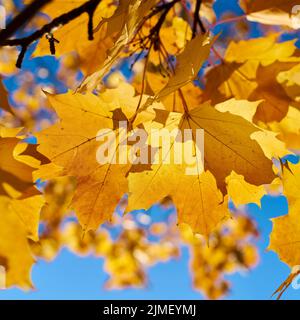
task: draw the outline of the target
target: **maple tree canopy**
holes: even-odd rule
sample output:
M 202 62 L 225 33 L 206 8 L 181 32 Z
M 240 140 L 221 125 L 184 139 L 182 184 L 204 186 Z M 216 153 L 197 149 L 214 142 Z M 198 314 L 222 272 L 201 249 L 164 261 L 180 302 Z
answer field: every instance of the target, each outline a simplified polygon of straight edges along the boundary
M 179 256 L 182 245 L 190 247 L 190 265 L 194 286 L 209 298 L 216 299 L 228 293 L 230 286 L 224 275 L 243 269 L 255 267 L 259 259 L 255 243 L 258 233 L 255 222 L 247 216 L 245 205 L 252 202 L 260 207 L 262 196 L 284 194 L 290 210 L 286 215 L 272 219 L 273 227 L 270 237 L 269 249 L 277 253 L 279 259 L 291 268 L 291 274 L 277 290 L 279 298 L 300 271 L 294 267 L 300 265 L 300 163 L 291 160 L 300 155 L 300 53 L 297 40 L 300 24 L 295 1 L 279 0 L 274 1 L 244 0 L 236 1 L 240 14 L 219 12 L 218 3 L 213 0 L 75 0 L 25 0 L 20 4 L 4 1 L 8 24 L 0 33 L 0 264 L 6 271 L 6 287 L 18 286 L 24 289 L 33 289 L 30 275 L 33 264 L 40 259 L 53 260 L 64 245 L 78 255 L 93 254 L 105 260 L 104 269 L 108 273 L 107 288 L 142 287 L 147 284 L 147 268 L 159 262 Z M 172 206 L 172 213 L 167 220 L 162 216 L 159 222 L 150 221 L 153 205 L 159 205 L 161 212 Z M 187 163 L 187 150 L 191 150 L 189 157 L 192 163 Z M 259 31 L 259 37 L 254 37 L 254 27 Z M 118 230 L 118 237 L 112 236 L 112 230 Z M 161 139 L 150 139 L 156 133 Z

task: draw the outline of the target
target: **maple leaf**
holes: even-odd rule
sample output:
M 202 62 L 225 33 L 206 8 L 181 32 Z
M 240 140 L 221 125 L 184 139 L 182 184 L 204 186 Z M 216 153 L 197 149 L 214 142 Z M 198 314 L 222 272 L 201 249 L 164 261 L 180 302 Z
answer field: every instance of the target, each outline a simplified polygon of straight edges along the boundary
M 293 150 L 296 154 L 300 147 L 300 121 L 299 123 L 300 115 L 300 111 L 290 106 L 286 117 L 279 122 L 273 122 L 268 124 L 269 128 L 277 134 L 277 138 L 285 143 L 286 147 Z
M 287 95 L 283 87 L 277 82 L 276 78 L 279 73 L 286 70 L 291 68 L 296 64 L 293 62 L 281 62 L 279 63 L 275 63 L 265 68 L 259 67 L 256 74 L 258 87 L 253 91 L 249 97 L 250 101 L 262 99 L 266 100 L 258 107 L 258 108 L 256 113 L 254 117 L 254 121 L 261 121 L 268 122 L 282 120 L 286 115 L 288 111 L 288 107 L 293 104 L 293 100 Z
M 276 1 L 268 0 L 264 1 L 254 0 L 240 0 L 240 5 L 247 15 L 247 19 L 250 21 L 254 21 L 259 22 L 264 24 L 279 25 L 285 25 L 296 29 L 300 26 L 294 22 L 292 16 L 292 8 L 296 5 L 295 1 L 291 0 L 274 0 Z
M 56 165 L 63 167 L 65 175 L 76 177 L 77 185 L 72 204 L 76 211 L 80 222 L 85 230 L 96 229 L 102 222 L 109 221 L 117 205 L 124 194 L 128 191 L 126 175 L 131 167 L 130 163 L 112 165 L 114 161 L 114 155 L 118 152 L 121 142 L 110 150 L 112 155 L 108 160 L 108 164 L 99 164 L 96 159 L 97 151 L 101 144 L 98 140 L 106 134 L 97 135 L 100 129 L 115 129 L 120 138 L 124 128 L 117 127 L 120 121 L 128 123 L 130 128 L 129 120 L 134 116 L 139 97 L 134 97 L 134 90 L 129 86 L 124 84 L 121 88 L 107 90 L 98 97 L 92 94 L 84 95 L 70 92 L 62 95 L 48 95 L 49 100 L 61 120 L 59 123 L 37 134 L 40 145 L 37 149 L 45 155 Z M 146 111 L 142 114 L 140 113 L 132 124 L 133 128 L 153 118 L 156 114 Z M 60 137 L 60 143 L 57 142 Z
M 265 155 L 270 159 L 278 159 L 283 157 L 289 153 L 284 143 L 278 138 L 278 134 L 275 132 L 261 128 L 260 129 L 262 130 L 252 133 L 250 137 L 258 142 L 262 149 Z M 253 117 L 256 112 L 259 105 L 260 105 L 260 101 L 255 102 L 251 102 L 246 100 L 239 100 L 231 99 L 215 106 L 216 109 L 222 112 L 226 112 L 227 111 L 233 114 L 240 116 L 250 122 L 252 122 Z
M 232 170 L 245 176 L 246 181 L 258 185 L 271 182 L 274 177 L 272 169 L 272 162 L 266 158 L 262 150 L 256 141 L 250 139 L 251 134 L 259 130 L 249 122 L 237 116 L 227 113 L 222 113 L 206 104 L 192 110 L 185 114 L 170 113 L 169 123 L 172 123 L 172 128 L 178 126 L 179 130 L 190 129 L 195 133 L 197 129 L 204 129 L 204 168 L 211 172 L 202 173 L 198 164 L 196 175 L 186 175 L 186 165 L 177 166 L 174 161 L 169 164 L 164 164 L 163 160 L 157 165 L 152 165 L 151 170 L 140 173 L 129 173 L 129 211 L 142 208 L 147 209 L 152 204 L 161 200 L 166 196 L 170 196 L 178 209 L 179 223 L 187 223 L 197 232 L 207 235 L 226 215 L 227 203 L 223 203 L 223 198 L 217 186 L 225 193 L 225 179 Z M 174 144 L 168 153 L 173 154 Z M 195 137 L 192 142 L 196 145 Z M 168 120 L 165 127 L 168 128 Z M 185 191 L 189 188 L 189 192 Z
M 255 186 L 250 184 L 245 181 L 243 176 L 237 174 L 233 171 L 226 179 L 228 194 L 235 205 L 235 206 L 244 205 L 250 203 L 256 203 L 260 207 L 260 200 L 266 193 L 264 186 Z
M 300 174 L 300 164 L 287 164 L 283 165 L 282 176 L 283 192 L 287 198 L 289 206 L 289 210 L 288 214 L 280 217 L 274 218 L 272 220 L 273 227 L 270 236 L 270 240 L 268 249 L 277 253 L 281 261 L 287 264 L 293 269 L 289 276 L 273 294 L 278 294 L 278 300 L 287 288 L 288 288 L 292 281 L 299 273 L 298 267 L 300 258 L 299 251 L 300 241 L 299 237 L 300 231 L 299 215 L 300 209 L 300 200 L 299 195 L 300 187 L 299 180 Z
M 282 178 L 283 188 L 284 186 L 283 192 L 286 197 L 287 197 L 289 204 L 293 204 L 299 200 L 300 196 L 300 167 L 299 163 L 297 164 L 292 164 L 288 163 L 287 165 L 283 167 Z
M 221 221 L 229 217 L 228 202 L 223 199 L 223 195 L 217 188 L 215 180 L 211 173 L 207 171 L 196 176 L 186 175 L 185 170 L 181 167 L 173 165 L 152 166 L 153 171 L 141 173 L 129 173 L 129 187 L 130 193 L 128 201 L 128 212 L 136 209 L 148 209 L 151 205 L 160 201 L 169 196 L 172 200 L 178 211 L 178 222 L 188 224 L 192 228 L 195 233 L 199 233 L 208 236 L 212 230 L 214 230 Z
M 223 112 L 229 112 L 233 114 L 237 115 L 245 119 L 251 123 L 256 112 L 257 108 L 261 102 L 262 101 L 256 101 L 252 102 L 247 100 L 237 100 L 233 98 L 220 103 L 215 105 L 215 107 L 218 111 Z
M 0 180 L 0 195 L 13 195 L 17 198 L 24 192 L 32 187 L 33 183 L 32 174 L 35 168 L 18 160 L 17 159 L 17 155 L 15 151 L 17 147 L 21 140 L 22 139 L 17 137 L 21 130 L 21 128 L 13 129 L 8 129 L 0 126 L 0 173 L 1 171 Z
M 275 62 L 270 65 L 266 66 L 259 65 L 259 61 L 249 60 L 242 64 L 234 62 L 227 63 L 226 61 L 219 66 L 211 70 L 207 75 L 207 84 L 203 96 L 204 101 L 211 99 L 214 105 L 234 97 L 239 100 L 262 101 L 256 111 L 254 117 L 254 121 L 261 121 L 265 122 L 280 121 L 287 115 L 289 105 L 294 101 L 287 95 L 284 89 L 276 79 L 276 76 L 281 72 L 290 69 L 298 63 L 296 62 Z
M 10 203 L 10 210 L 16 214 L 20 220 L 24 225 L 25 229 L 27 232 L 27 237 L 34 241 L 38 241 L 39 237 L 38 235 L 38 231 L 40 219 L 40 214 L 41 210 L 45 203 L 44 197 L 41 195 L 34 195 L 30 197 L 16 199 L 12 199 Z
M 33 186 L 32 173 L 39 164 L 41 159 L 35 159 L 34 156 L 38 155 L 33 147 L 31 149 L 26 143 L 20 144 L 23 137 L 21 134 L 22 128 L 6 128 L 0 126 L 0 170 L 1 174 L 0 179 L 0 210 L 1 214 L 0 233 L 0 265 L 5 268 L 6 276 L 6 287 L 16 285 L 26 289 L 31 288 L 30 271 L 34 260 L 29 249 L 28 239 L 38 242 L 38 235 L 40 211 L 44 204 L 44 198 Z
M 286 263 L 291 267 L 299 265 L 300 261 L 300 240 L 299 236 L 300 232 L 299 215 L 299 208 L 300 202 L 298 201 L 291 206 L 290 206 L 288 215 L 272 219 L 273 227 L 272 232 L 270 237 L 270 241 L 269 250 L 275 251 L 279 256 L 280 260 Z M 289 232 L 286 231 L 289 230 Z
M 42 165 L 49 163 L 49 160 L 39 153 L 36 145 L 25 143 L 23 140 L 25 136 L 22 128 L 8 128 L 0 126 L 0 170 L 1 174 L 0 179 L 0 195 L 6 195 L 16 199 L 28 197 L 40 194 L 40 192 L 35 188 L 33 176 L 35 171 Z
M 300 240 L 299 236 L 300 232 L 299 215 L 300 201 L 298 201 L 293 204 L 289 206 L 289 211 L 288 215 L 283 216 L 272 219 L 273 226 L 272 231 L 270 237 L 270 243 L 268 249 L 276 252 L 279 256 L 280 260 L 287 264 L 291 267 L 299 265 L 300 255 Z
M 254 120 L 268 122 L 277 121 L 283 119 L 287 112 L 289 106 L 293 100 L 288 95 L 282 85 L 278 82 L 276 78 L 279 74 L 292 68 L 300 62 L 296 55 L 297 53 L 294 41 L 288 41 L 281 43 L 276 43 L 277 35 L 271 35 L 265 38 L 252 39 L 245 41 L 244 40 L 237 43 L 231 42 L 226 51 L 224 59 L 221 64 L 208 72 L 207 77 L 207 83 L 203 97 L 204 101 L 211 99 L 214 104 L 218 103 L 233 97 L 240 100 L 258 101 L 262 101 L 255 113 Z
M 263 66 L 267 66 L 277 61 L 284 62 L 289 61 L 291 56 L 292 56 L 296 53 L 297 49 L 295 45 L 295 40 L 293 40 L 282 42 L 276 42 L 279 36 L 278 34 L 271 34 L 264 37 L 252 39 L 237 41 L 239 42 L 231 41 L 226 49 L 225 56 L 225 60 L 229 62 L 243 63 L 249 60 L 254 61 L 259 61 Z
M 11 200 L 6 197 L 0 196 L 0 211 L 1 215 L 0 224 L 0 265 L 5 268 L 6 276 L 6 281 L 5 285 L 7 288 L 16 285 L 25 289 L 29 289 L 32 287 L 30 277 L 30 271 L 34 261 L 33 257 L 32 257 L 27 239 L 27 232 L 25 226 L 16 214 L 15 210 L 16 208 L 11 206 Z
M 238 116 L 233 115 L 227 112 L 222 113 L 209 106 L 207 103 L 190 111 L 188 115 L 183 116 L 182 124 L 182 128 L 189 128 L 194 129 L 201 128 L 204 130 L 205 152 L 204 157 L 206 169 L 208 169 L 213 173 L 217 180 L 217 184 L 221 190 L 225 189 L 225 179 L 233 169 L 237 174 L 242 174 L 247 182 L 258 185 L 270 182 L 274 175 L 272 169 L 272 162 L 267 159 L 261 149 L 257 142 L 249 138 L 252 133 L 260 130 L 252 124 Z
M 299 85 L 299 72 L 300 64 L 297 64 L 297 65 L 286 71 L 280 72 L 277 77 L 279 82 L 284 88 L 288 95 L 292 98 L 296 100 L 299 94 L 297 91 L 297 89 Z

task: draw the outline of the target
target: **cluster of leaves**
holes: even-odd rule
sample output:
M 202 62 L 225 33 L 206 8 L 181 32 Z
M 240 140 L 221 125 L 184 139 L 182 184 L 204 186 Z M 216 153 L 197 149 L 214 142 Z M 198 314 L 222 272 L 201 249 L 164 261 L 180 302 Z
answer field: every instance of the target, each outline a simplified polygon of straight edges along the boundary
M 55 258 L 62 248 L 66 247 L 79 256 L 87 256 L 91 255 L 105 259 L 104 270 L 110 275 L 104 287 L 110 288 L 145 287 L 148 283 L 146 269 L 157 263 L 167 261 L 172 258 L 179 258 L 181 248 L 188 246 L 191 258 L 190 263 L 195 288 L 201 291 L 206 297 L 214 299 L 221 297 L 227 293 L 230 288 L 228 281 L 223 279 L 224 275 L 241 270 L 247 270 L 254 267 L 258 261 L 258 254 L 254 242 L 258 235 L 258 231 L 250 218 L 240 213 L 236 215 L 236 219 L 231 219 L 220 224 L 210 237 L 209 248 L 204 237 L 194 235 L 191 229 L 186 225 L 177 226 L 173 209 L 167 215 L 167 219 L 156 219 L 143 212 L 136 214 L 128 214 L 124 217 L 118 214 L 114 214 L 112 222 L 104 225 L 96 231 L 90 231 L 82 238 L 82 229 L 78 223 L 74 221 L 73 215 L 67 209 L 71 200 L 75 185 L 75 179 L 68 177 L 61 177 L 50 181 L 45 190 L 45 196 L 47 204 L 43 207 L 41 214 L 42 231 L 39 237 L 39 241 L 30 241 L 30 249 L 36 258 L 51 261 Z
M 258 253 L 252 241 L 258 236 L 258 232 L 253 222 L 246 216 L 238 213 L 235 218 L 226 221 L 219 225 L 217 229 L 211 234 L 209 247 L 203 237 L 195 237 L 191 230 L 185 227 L 182 228 L 181 235 L 185 242 L 190 245 L 191 257 L 190 265 L 194 279 L 194 287 L 204 293 L 204 295 L 211 299 L 216 299 L 225 295 L 230 289 L 230 283 L 224 279 L 224 275 L 233 273 L 238 270 L 245 271 L 255 266 L 258 262 Z
M 81 0 L 68 2 L 61 0 L 44 1 L 24 1 L 28 5 L 0 34 L 1 74 L 13 78 L 18 85 L 8 101 L 5 86 L 0 87 L 2 112 L 0 123 L 0 210 L 5 216 L 1 221 L 0 262 L 8 271 L 7 285 L 30 286 L 29 273 L 34 256 L 52 260 L 64 245 L 79 254 L 92 253 L 105 258 L 105 269 L 110 275 L 107 287 L 142 286 L 147 282 L 144 268 L 178 255 L 182 242 L 188 244 L 192 252 L 191 268 L 194 274 L 194 285 L 210 298 L 217 298 L 228 292 L 229 284 L 222 278 L 225 273 L 253 266 L 257 262 L 256 252 L 249 239 L 256 234 L 255 228 L 248 218 L 234 214 L 228 209 L 230 201 L 237 207 L 251 202 L 260 205 L 260 199 L 268 192 L 283 192 L 289 203 L 289 215 L 275 219 L 270 244 L 281 260 L 292 267 L 299 264 L 298 238 L 299 230 L 299 164 L 289 165 L 284 156 L 299 153 L 300 143 L 299 80 L 300 53 L 295 40 L 282 41 L 286 33 L 294 34 L 295 20 L 291 13 L 296 1 L 240 1 L 240 6 L 245 12 L 244 16 L 217 21 L 213 1 L 185 0 L 162 1 L 156 0 Z M 127 122 L 130 136 L 141 127 L 148 133 L 154 129 L 174 130 L 203 129 L 205 145 L 203 172 L 199 167 L 196 175 L 186 175 L 187 164 L 179 164 L 173 159 L 167 164 L 162 157 L 154 164 L 115 164 L 113 156 L 105 166 L 97 162 L 96 155 L 100 144 L 97 135 L 100 129 L 111 129 L 119 137 L 125 135 L 117 125 L 120 121 Z M 150 209 L 153 204 L 166 202 L 170 199 L 176 208 L 176 223 L 141 228 L 134 220 L 130 212 Z M 27 70 L 19 72 L 13 65 L 26 68 L 28 53 L 31 49 L 35 58 L 54 53 L 59 60 L 59 70 L 37 63 L 39 69 L 37 73 Z M 229 40 L 225 33 L 213 35 L 219 25 L 232 21 L 243 23 L 239 34 Z M 263 34 L 261 38 L 248 39 L 249 20 L 259 22 Z M 123 225 L 118 240 L 113 239 L 102 224 Z M 120 202 L 127 214 L 117 222 L 114 213 Z M 163 146 L 147 142 L 144 147 L 155 153 Z M 80 224 L 67 221 L 70 211 L 74 211 Z M 158 242 L 149 241 L 156 229 L 161 230 Z M 120 145 L 111 145 L 110 154 L 119 154 Z M 280 294 L 298 271 L 279 288 Z M 197 146 L 194 134 L 190 139 L 197 155 Z M 37 145 L 28 143 L 28 137 L 37 137 Z M 128 152 L 137 156 L 137 151 L 128 143 Z M 45 228 L 38 235 L 39 224 Z M 56 116 L 60 120 L 49 126 Z M 173 143 L 167 153 L 173 154 Z M 62 87 L 70 90 L 60 94 Z M 15 5 L 7 9 L 14 13 Z M 47 78 L 46 85 L 41 84 L 43 78 Z M 188 232 L 179 228 L 192 228 Z M 16 46 L 22 48 L 18 55 Z

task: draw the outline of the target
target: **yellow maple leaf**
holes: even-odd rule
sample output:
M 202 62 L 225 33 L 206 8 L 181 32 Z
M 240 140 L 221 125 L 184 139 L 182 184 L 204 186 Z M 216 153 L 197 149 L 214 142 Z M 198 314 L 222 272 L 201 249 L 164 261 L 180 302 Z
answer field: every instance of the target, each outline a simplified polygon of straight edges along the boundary
M 270 243 L 268 249 L 276 252 L 279 256 L 280 260 L 286 263 L 291 267 L 299 265 L 300 257 L 300 213 L 300 202 L 299 200 L 289 205 L 289 213 L 285 216 L 274 218 L 272 219 L 273 227 L 270 237 Z
M 300 172 L 300 165 L 299 164 L 284 164 L 283 167 L 282 173 L 283 193 L 287 198 L 289 206 L 289 210 L 288 214 L 283 216 L 272 219 L 273 226 L 268 249 L 277 253 L 281 261 L 287 264 L 291 267 L 291 273 L 288 278 L 284 281 L 274 293 L 274 294 L 278 294 L 278 299 L 279 299 L 292 282 L 295 277 L 299 274 L 300 248 L 300 240 L 299 236 L 300 232 L 300 200 L 299 196 L 300 186 L 299 182 Z
M 288 96 L 293 100 L 297 102 L 298 103 L 294 105 L 299 109 L 299 103 L 300 99 L 299 94 L 300 76 L 299 78 L 300 72 L 300 64 L 297 64 L 288 70 L 280 72 L 277 76 L 277 80 L 283 87 Z
M 206 104 L 194 109 L 185 114 L 170 113 L 169 122 L 174 127 L 178 126 L 179 130 L 190 129 L 195 133 L 197 129 L 204 129 L 204 168 L 211 172 L 202 173 L 199 163 L 197 166 L 195 175 L 186 175 L 187 164 L 177 165 L 174 159 L 169 164 L 165 164 L 163 158 L 159 164 L 152 165 L 151 170 L 140 173 L 129 173 L 129 210 L 147 208 L 152 204 L 161 200 L 166 196 L 170 196 L 178 209 L 179 222 L 190 224 L 194 231 L 207 235 L 226 214 L 227 206 L 217 186 L 225 193 L 225 179 L 233 170 L 245 176 L 246 181 L 258 185 L 271 182 L 274 177 L 272 169 L 272 162 L 265 157 L 262 150 L 255 140 L 250 140 L 249 136 L 258 129 L 250 123 L 240 117 L 227 113 L 222 113 Z M 170 148 L 169 153 L 173 155 L 174 143 Z M 168 129 L 168 120 L 165 125 Z M 196 146 L 196 141 L 192 139 Z
M 267 193 L 263 186 L 255 186 L 250 184 L 245 181 L 243 176 L 237 174 L 233 171 L 226 179 L 228 194 L 230 198 L 236 206 L 243 205 L 250 203 L 256 203 L 260 207 L 260 202 L 262 197 Z
M 287 72 L 299 64 L 298 50 L 295 48 L 295 41 L 277 42 L 278 35 L 271 35 L 267 37 L 236 42 L 231 42 L 226 50 L 225 56 L 220 65 L 210 70 L 207 74 L 207 82 L 203 97 L 204 101 L 210 100 L 215 104 L 222 102 L 233 97 L 239 100 L 257 101 L 261 101 L 253 118 L 255 122 L 261 121 L 266 122 L 279 121 L 283 119 L 286 115 L 290 104 L 295 103 L 292 96 L 290 97 L 283 85 L 284 80 L 279 78 L 285 77 L 282 74 Z
M 10 210 L 16 214 L 20 220 L 24 225 L 25 229 L 27 232 L 27 236 L 34 241 L 38 241 L 39 235 L 38 237 L 38 232 L 40 217 L 40 212 L 45 203 L 44 197 L 41 195 L 37 195 L 29 197 L 22 199 L 12 199 L 10 203 Z
M 100 223 L 110 220 L 115 209 L 122 196 L 128 191 L 126 175 L 131 166 L 129 162 L 122 164 L 115 164 L 114 160 L 120 150 L 121 141 L 117 144 L 111 146 L 107 163 L 103 164 L 97 161 L 97 152 L 102 143 L 101 138 L 109 136 L 107 132 L 99 134 L 100 130 L 115 129 L 116 134 L 120 137 L 126 129 L 119 126 L 120 120 L 128 124 L 128 132 L 134 128 L 154 118 L 155 112 L 146 111 L 136 116 L 134 121 L 130 125 L 130 120 L 136 113 L 139 97 L 134 95 L 134 91 L 131 86 L 124 84 L 117 89 L 110 89 L 104 92 L 98 97 L 92 94 L 69 93 L 60 95 L 48 95 L 49 100 L 57 113 L 61 121 L 55 125 L 37 134 L 40 145 L 38 150 L 49 158 L 54 164 L 64 168 L 64 175 L 76 177 L 77 183 L 76 191 L 71 205 L 76 211 L 80 222 L 85 230 L 96 229 Z M 157 108 L 161 107 L 156 103 Z
M 269 128 L 277 134 L 277 138 L 285 143 L 286 147 L 297 152 L 300 148 L 300 111 L 290 106 L 286 117 L 282 119 L 279 123 L 277 122 L 272 122 L 268 124 Z
M 216 178 L 217 184 L 221 190 L 225 190 L 225 179 L 233 169 L 237 174 L 242 174 L 247 182 L 257 185 L 271 182 L 274 177 L 272 169 L 272 162 L 267 159 L 259 145 L 249 137 L 252 133 L 260 130 L 249 122 L 238 116 L 225 112 L 220 112 L 209 106 L 209 104 L 205 104 L 192 110 L 186 115 L 184 115 L 182 120 L 183 126 L 180 128 L 190 128 L 194 130 L 198 128 L 204 129 L 204 139 L 205 149 L 204 158 L 206 169 L 210 170 Z
M 231 41 L 226 49 L 225 58 L 226 61 L 231 62 L 243 63 L 249 60 L 255 61 L 259 61 L 264 67 L 271 64 L 278 60 L 279 61 L 283 62 L 289 59 L 296 51 L 295 40 L 286 41 L 280 43 L 276 42 L 279 36 L 278 34 L 271 34 L 264 37 L 239 41 L 239 42 Z
M 34 168 L 16 159 L 16 155 L 15 150 L 18 144 L 22 139 L 15 136 L 20 132 L 21 128 L 17 129 L 9 130 L 3 127 L 0 133 L 0 173 L 1 171 L 0 180 L 0 195 L 13 195 L 17 198 L 26 190 L 33 186 L 32 174 L 34 170 Z
M 207 75 L 207 85 L 205 89 L 203 97 L 204 101 L 212 99 L 213 105 L 222 102 L 233 97 L 239 100 L 258 101 L 263 100 L 258 107 L 254 116 L 254 122 L 262 121 L 265 122 L 280 121 L 286 116 L 289 106 L 293 101 L 288 95 L 280 83 L 276 79 L 277 75 L 284 70 L 288 70 L 297 64 L 297 61 L 285 62 L 275 62 L 267 66 L 260 65 L 259 61 L 249 60 L 242 64 L 234 62 L 229 63 L 225 61 L 219 66 L 209 71 Z
M 23 223 L 16 214 L 15 210 L 16 208 L 11 206 L 11 200 L 6 197 L 0 196 L 0 213 L 1 217 L 0 222 L 0 264 L 4 270 L 2 269 L 5 273 L 5 285 L 7 288 L 13 286 L 18 286 L 29 290 L 32 286 L 31 284 L 30 273 L 34 260 L 31 254 L 27 238 L 28 233 Z
M 297 3 L 292 0 L 267 0 L 263 1 L 257 0 L 240 0 L 240 5 L 247 15 L 247 19 L 250 21 L 253 21 L 265 24 L 276 25 L 284 25 L 296 29 L 300 28 L 299 23 L 293 19 L 292 14 L 298 12 L 293 12 L 293 8 Z
M 162 200 L 169 195 L 178 211 L 178 222 L 188 224 L 192 228 L 195 233 L 199 233 L 208 236 L 212 230 L 214 230 L 221 221 L 229 216 L 228 204 L 227 199 L 224 200 L 221 192 L 217 189 L 216 182 L 212 174 L 208 171 L 198 175 L 186 175 L 185 169 L 179 166 L 173 165 L 159 165 L 151 167 L 153 171 L 140 173 L 129 173 L 129 187 L 130 193 L 128 201 L 128 211 L 136 209 L 147 209 L 152 205 Z
M 286 197 L 287 197 L 289 204 L 293 204 L 293 203 L 298 201 L 300 197 L 300 164 L 290 164 L 289 162 L 288 167 L 283 167 L 282 179 L 283 185 L 283 192 Z

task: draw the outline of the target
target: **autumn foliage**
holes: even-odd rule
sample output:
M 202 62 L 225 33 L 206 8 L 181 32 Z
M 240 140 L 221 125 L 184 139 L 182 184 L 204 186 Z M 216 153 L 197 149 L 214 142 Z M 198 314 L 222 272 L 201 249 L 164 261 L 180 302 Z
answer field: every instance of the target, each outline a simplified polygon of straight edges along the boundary
M 4 1 L 9 23 L 0 33 L 0 216 L 0 265 L 6 269 L 6 287 L 16 286 L 26 289 L 32 288 L 30 273 L 33 265 L 40 259 L 53 260 L 64 246 L 79 256 L 93 255 L 105 259 L 104 268 L 109 276 L 105 286 L 109 288 L 143 287 L 147 285 L 147 268 L 157 263 L 179 257 L 182 247 L 188 247 L 190 254 L 190 268 L 194 286 L 208 298 L 217 299 L 227 294 L 230 286 L 225 274 L 253 268 L 260 261 L 255 243 L 259 234 L 255 222 L 247 214 L 245 204 L 254 203 L 259 206 L 262 196 L 283 194 L 288 201 L 289 213 L 272 220 L 269 249 L 277 253 L 280 260 L 291 267 L 291 275 L 277 291 L 280 296 L 299 272 L 295 266 L 300 265 L 300 165 L 289 161 L 291 155 L 299 155 L 300 145 L 300 53 L 296 42 L 300 23 L 292 10 L 297 1 L 279 0 L 275 1 L 241 0 L 236 2 L 240 15 L 212 0 L 74 0 L 25 0 L 22 6 L 10 1 Z M 187 163 L 178 164 L 173 157 L 168 164 L 161 158 L 154 163 L 98 163 L 96 155 L 100 145 L 98 130 L 109 130 L 120 137 L 123 133 L 118 125 L 122 120 L 129 128 L 126 138 L 141 128 L 149 135 L 151 130 L 204 131 L 203 169 L 192 175 L 186 175 Z M 143 147 L 157 154 L 164 144 L 155 145 L 147 141 Z M 121 146 L 117 144 L 109 147 L 112 154 L 119 153 Z M 132 144 L 128 143 L 128 153 L 139 155 Z M 197 144 L 193 133 L 189 142 L 197 152 Z M 260 37 L 254 36 L 253 28 L 259 28 Z M 168 153 L 173 154 L 175 147 L 171 143 Z M 111 236 L 117 229 L 118 237 Z

